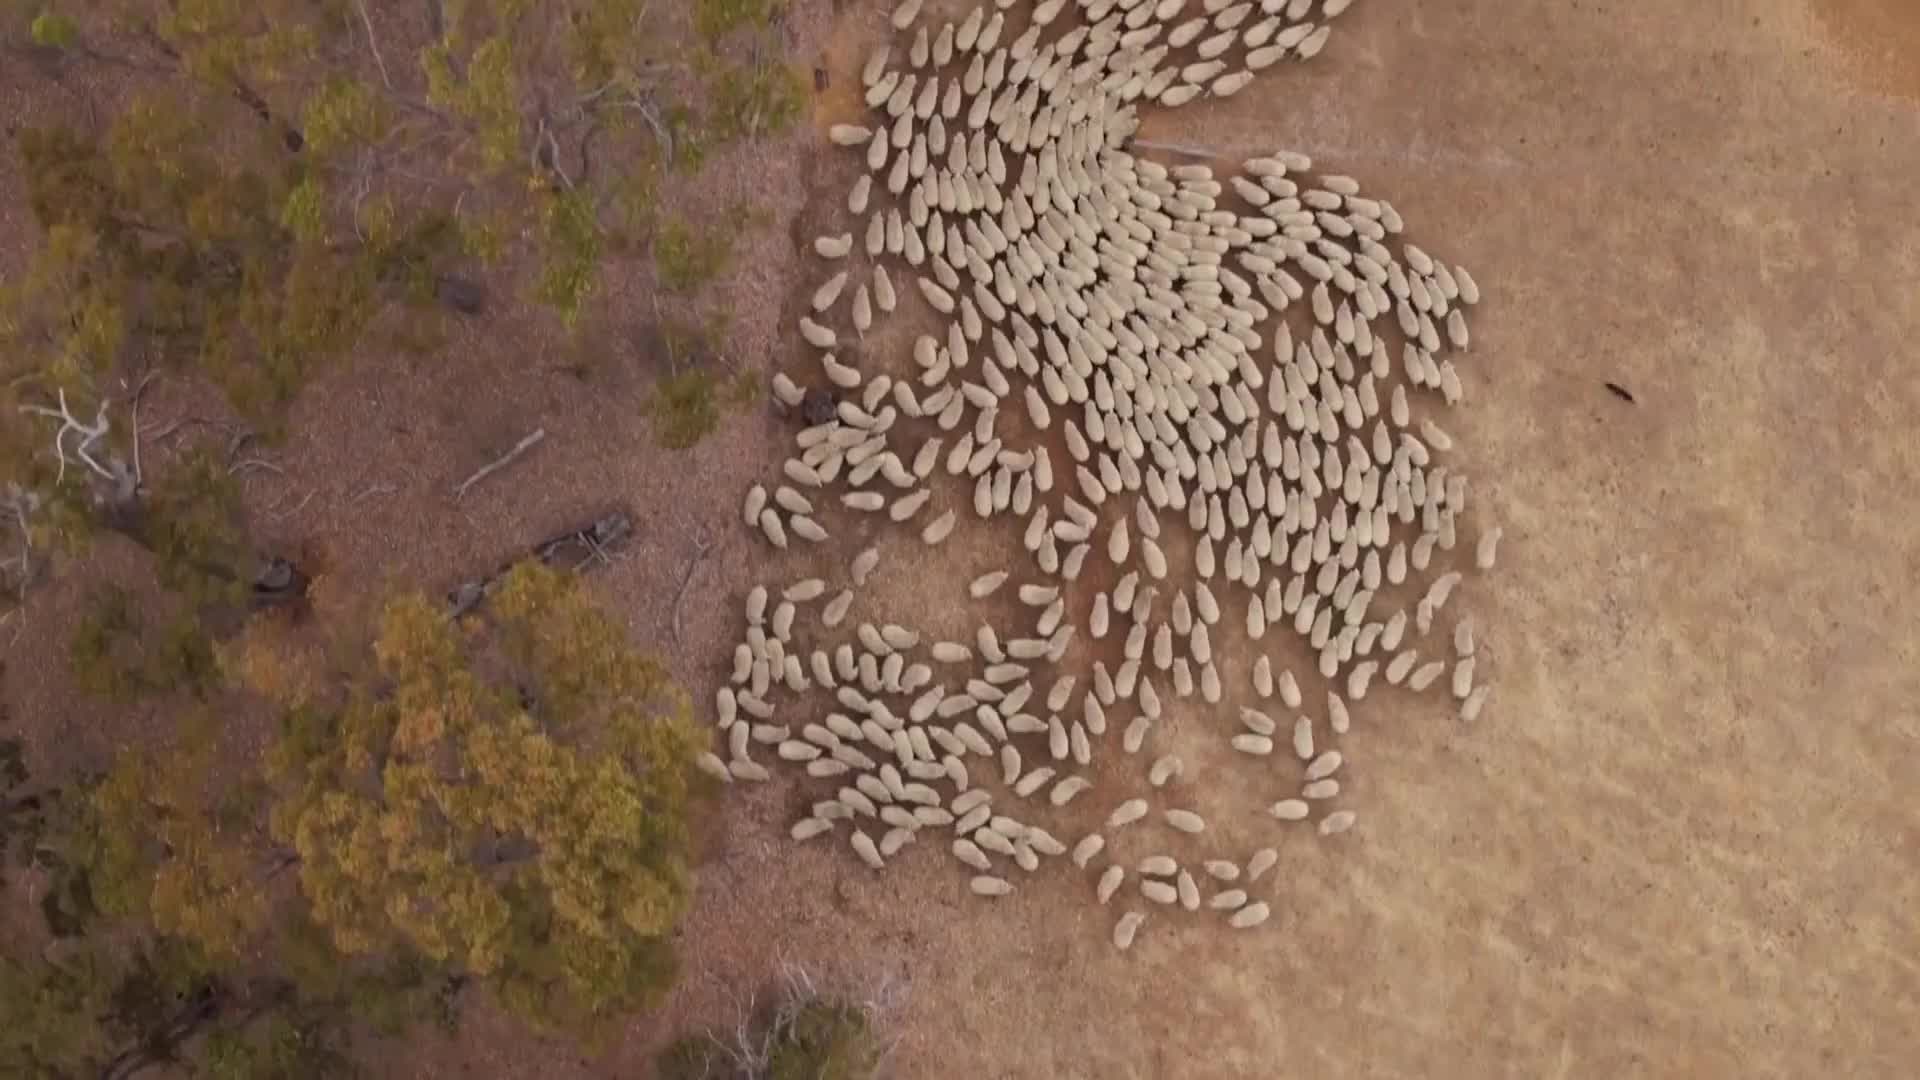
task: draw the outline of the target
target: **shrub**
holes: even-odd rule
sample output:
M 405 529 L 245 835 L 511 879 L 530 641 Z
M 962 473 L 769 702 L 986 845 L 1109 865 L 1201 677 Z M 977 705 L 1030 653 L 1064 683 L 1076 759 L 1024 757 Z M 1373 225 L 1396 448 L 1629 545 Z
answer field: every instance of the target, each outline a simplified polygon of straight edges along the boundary
M 866 1080 L 876 1072 L 881 1054 L 866 1011 L 853 1005 L 819 999 L 799 1002 L 779 1013 L 770 1034 L 765 1075 L 768 1080 Z

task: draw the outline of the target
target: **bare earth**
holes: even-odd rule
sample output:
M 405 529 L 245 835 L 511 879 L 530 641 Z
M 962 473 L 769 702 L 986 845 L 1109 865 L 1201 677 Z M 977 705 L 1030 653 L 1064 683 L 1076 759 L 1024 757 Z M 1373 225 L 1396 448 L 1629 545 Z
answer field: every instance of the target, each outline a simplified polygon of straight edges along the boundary
M 1650 4 L 1364 1 L 1347 13 L 1318 61 L 1269 73 L 1236 98 L 1149 120 L 1141 137 L 1206 147 L 1234 159 L 1281 147 L 1302 150 L 1396 203 L 1417 242 L 1471 267 L 1483 287 L 1463 407 L 1448 418 L 1483 520 L 1506 526 L 1500 571 L 1468 580 L 1493 701 L 1471 728 L 1438 699 L 1376 690 L 1344 744 L 1356 830 L 1332 841 L 1284 833 L 1273 923 L 1253 934 L 1164 918 L 1118 955 L 1088 881 L 1059 860 L 998 903 L 966 896 L 964 871 L 935 843 L 911 848 L 875 877 L 838 844 L 795 847 L 785 829 L 814 791 L 787 781 L 730 792 L 685 933 L 685 979 L 668 1006 L 592 1057 L 481 1017 L 452 1043 L 425 1036 L 391 1053 L 391 1076 L 635 1077 L 666 1037 L 733 1016 L 784 960 L 853 987 L 904 983 L 893 1074 L 906 1078 L 1905 1076 L 1920 1055 L 1920 632 L 1909 613 L 1920 589 L 1919 383 L 1908 344 L 1920 339 L 1920 77 L 1912 68 L 1920 11 L 1897 0 L 1745 0 Z M 767 414 L 736 415 L 694 455 L 656 450 L 639 409 L 653 372 L 621 358 L 584 383 L 562 374 L 537 321 L 492 316 L 442 358 L 376 380 L 346 371 L 306 395 L 286 479 L 256 479 L 262 506 L 319 493 L 279 527 L 367 574 L 442 585 L 619 499 L 639 510 L 640 540 L 594 587 L 706 702 L 721 676 L 747 586 L 819 573 L 837 581 L 860 541 L 772 560 L 736 512 L 747 483 L 772 476 L 790 428 Z M 741 364 L 798 364 L 791 322 L 819 267 L 795 251 L 835 220 L 852 164 L 808 130 L 717 168 L 710 198 L 750 201 L 774 216 L 730 287 Z M 962 584 L 1016 541 L 966 521 L 939 556 L 890 534 L 876 580 L 854 609 L 959 636 Z M 832 70 L 816 121 L 845 117 L 844 88 L 884 24 L 876 5 L 804 0 L 790 21 L 798 57 Z M 23 716 L 57 711 L 28 675 L 65 639 L 52 616 L 8 657 Z M 512 472 L 454 504 L 451 484 L 540 423 L 551 437 Z M 672 601 L 700 533 L 720 541 L 696 572 L 674 637 Z M 1236 805 L 1248 797 L 1200 762 L 1196 804 Z M 870 351 L 897 357 L 912 329 L 899 318 Z M 79 743 L 107 736 L 63 707 Z

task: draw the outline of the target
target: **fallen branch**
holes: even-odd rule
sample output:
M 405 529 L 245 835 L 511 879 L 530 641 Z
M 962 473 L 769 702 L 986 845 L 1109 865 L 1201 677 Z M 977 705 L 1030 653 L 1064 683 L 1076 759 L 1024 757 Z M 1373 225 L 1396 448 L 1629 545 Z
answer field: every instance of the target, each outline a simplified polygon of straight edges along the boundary
M 468 489 L 503 468 L 511 464 L 528 451 L 545 439 L 546 433 L 544 428 L 539 428 L 519 441 L 515 446 L 504 454 L 483 466 L 458 485 L 454 492 L 454 499 L 462 498 Z
M 376 496 L 393 494 L 397 492 L 397 487 L 390 484 L 373 484 L 354 495 L 348 500 L 347 506 L 356 505 L 365 499 Z
M 625 543 L 633 533 L 632 519 L 623 511 L 614 511 L 581 528 L 559 535 L 534 546 L 528 553 L 507 562 L 491 575 L 458 584 L 448 593 L 448 616 L 455 619 L 476 608 L 519 562 L 530 557 L 547 566 L 571 573 L 580 572 L 596 562 L 611 562 L 610 550 Z
M 378 41 L 365 4 L 362 0 L 355 0 L 355 6 L 368 36 L 369 48 L 379 70 L 383 83 L 389 90 L 393 85 L 379 48 Z
M 142 398 L 149 385 L 160 373 L 156 371 L 149 371 L 141 379 L 131 394 L 130 403 L 132 435 L 133 472 L 136 489 L 143 483 L 143 477 L 141 453 L 141 433 L 139 411 Z
M 1205 148 L 1190 147 L 1176 144 L 1164 143 L 1136 139 L 1131 141 L 1130 145 L 1135 147 L 1173 152 L 1199 157 L 1211 158 L 1220 156 L 1218 152 Z
M 65 397 L 64 388 L 57 392 L 58 410 L 42 406 L 28 405 L 19 406 L 20 412 L 44 416 L 62 421 L 62 425 L 56 433 L 54 443 L 59 463 L 56 484 L 63 481 L 66 467 L 70 460 L 66 453 L 65 438 L 69 430 L 79 432 L 82 438 L 74 447 L 76 457 L 102 478 L 111 480 L 115 477 L 90 456 L 89 449 L 109 432 L 110 426 L 107 416 L 107 404 L 102 400 L 92 425 L 83 424 L 72 415 Z
M 671 612 L 671 629 L 677 642 L 681 636 L 680 621 L 680 613 L 684 596 L 695 572 L 714 545 L 713 540 L 698 536 L 695 541 L 695 554 L 690 562 L 676 593 Z
M 297 514 L 309 504 L 317 493 L 317 488 L 311 490 L 301 502 L 289 510 L 270 514 L 273 521 L 282 521 Z
M 236 475 L 254 468 L 263 469 L 279 475 L 284 475 L 284 470 L 278 466 L 263 459 L 255 458 L 247 458 L 234 463 L 229 468 L 229 475 Z
M 35 551 L 32 540 L 30 517 L 40 508 L 40 496 L 10 483 L 4 502 L 0 500 L 0 510 L 10 511 L 13 523 L 19 535 L 19 551 L 0 562 L 0 586 L 11 584 L 15 593 L 15 610 L 24 608 L 28 591 L 36 574 Z

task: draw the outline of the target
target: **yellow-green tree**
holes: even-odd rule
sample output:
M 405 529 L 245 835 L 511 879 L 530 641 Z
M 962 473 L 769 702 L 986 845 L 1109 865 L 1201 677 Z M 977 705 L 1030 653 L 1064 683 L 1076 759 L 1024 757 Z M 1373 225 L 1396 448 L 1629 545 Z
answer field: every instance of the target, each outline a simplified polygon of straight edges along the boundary
M 779 0 L 700 0 L 689 7 L 636 0 L 469 0 L 428 3 L 426 21 L 358 0 L 9 0 L 0 7 L 0 49 L 57 65 L 106 65 L 131 85 L 131 102 L 100 103 L 104 127 L 27 127 L 17 138 L 41 245 L 28 269 L 0 286 L 0 520 L 0 588 L 18 602 L 55 549 L 78 539 L 88 521 L 140 517 L 145 490 L 132 406 L 149 374 L 173 369 L 214 382 L 254 429 L 274 430 L 290 397 L 319 369 L 380 328 L 409 350 L 432 346 L 441 305 L 470 311 L 484 296 L 462 272 L 474 260 L 491 263 L 571 326 L 594 295 L 609 255 L 643 250 L 653 239 L 655 193 L 665 172 L 696 165 L 714 144 L 780 127 L 796 116 L 801 95 L 794 74 L 764 48 Z
M 273 813 L 274 832 L 298 854 L 300 882 L 316 920 L 349 955 L 404 947 L 490 986 L 508 1008 L 543 1025 L 582 1030 L 621 1010 L 651 1002 L 675 973 L 671 936 L 691 893 L 688 816 L 698 741 L 685 698 L 656 664 L 633 651 L 619 626 L 592 606 L 570 579 L 531 563 L 514 571 L 480 615 L 452 624 L 424 596 L 401 597 L 386 608 L 373 644 L 371 669 L 335 703 L 297 708 L 274 758 L 281 798 Z

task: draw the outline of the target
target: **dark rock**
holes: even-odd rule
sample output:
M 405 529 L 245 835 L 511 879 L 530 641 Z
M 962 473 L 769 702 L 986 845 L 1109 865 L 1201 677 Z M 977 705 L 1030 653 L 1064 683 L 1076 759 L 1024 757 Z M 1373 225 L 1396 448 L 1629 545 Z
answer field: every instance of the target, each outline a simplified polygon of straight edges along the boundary
M 469 279 L 455 275 L 448 274 L 438 277 L 435 287 L 436 299 L 441 303 L 463 314 L 476 316 L 484 309 L 486 297 L 485 291 L 481 285 Z
M 831 422 L 837 418 L 838 395 L 818 387 L 807 390 L 800 407 L 800 414 L 804 423 L 810 427 Z
M 286 559 L 274 557 L 256 575 L 251 585 L 253 605 L 256 609 L 280 605 L 304 596 L 310 578 L 294 564 Z

